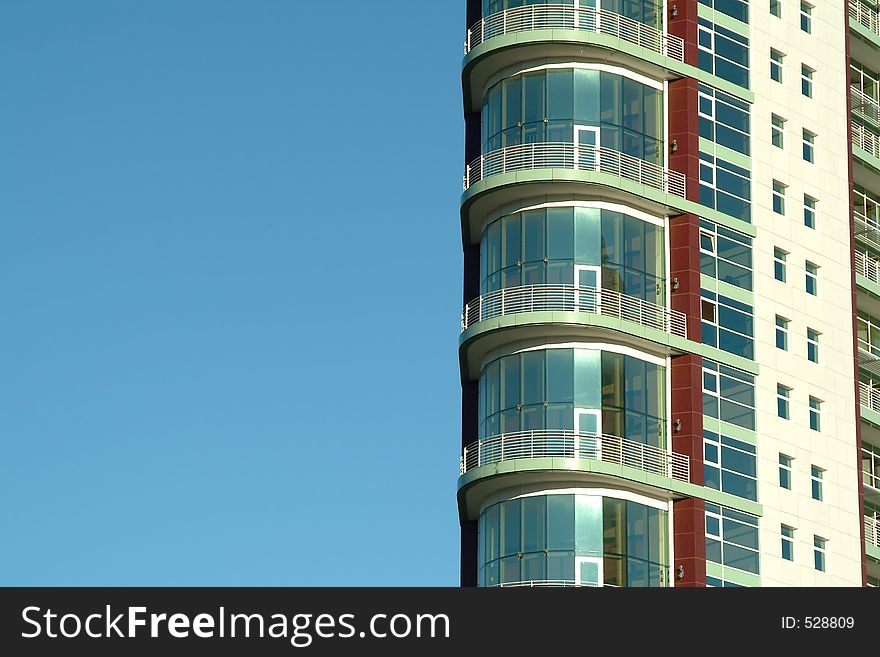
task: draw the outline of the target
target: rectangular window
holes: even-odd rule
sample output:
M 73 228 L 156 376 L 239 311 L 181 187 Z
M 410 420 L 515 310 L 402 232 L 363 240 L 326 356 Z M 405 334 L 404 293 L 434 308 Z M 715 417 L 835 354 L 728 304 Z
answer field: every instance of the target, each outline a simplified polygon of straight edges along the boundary
M 781 525 L 781 555 L 784 560 L 790 561 L 794 561 L 794 528 L 785 525 Z
M 772 183 L 772 203 L 773 211 L 778 214 L 783 215 L 785 214 L 785 194 L 786 186 L 778 181 L 774 180 Z
M 812 13 L 813 7 L 805 2 L 800 2 L 800 24 L 801 30 L 807 33 L 812 33 Z
M 787 278 L 787 252 L 775 247 L 774 252 L 774 276 L 777 281 L 786 282 Z
M 816 228 L 816 214 L 817 200 L 811 196 L 804 194 L 804 224 L 807 228 L 814 229 Z
M 781 83 L 783 74 L 783 65 L 784 55 L 778 51 L 771 49 L 770 60 L 770 76 L 772 80 Z
M 750 155 L 750 108 L 749 104 L 707 85 L 699 84 L 699 93 L 698 109 L 699 117 L 699 135 L 703 138 L 746 155 Z
M 821 431 L 821 407 L 822 401 L 812 396 L 809 399 L 809 420 L 810 428 L 815 431 Z
M 792 458 L 780 453 L 779 456 L 779 484 L 782 489 L 792 490 Z
M 749 23 L 748 0 L 699 0 L 701 4 L 714 8 L 717 11 L 732 17 L 744 23 Z M 635 6 L 642 6 L 639 2 Z
M 775 320 L 776 328 L 776 348 L 786 351 L 788 350 L 788 334 L 789 320 L 776 314 Z
M 700 223 L 700 265 L 701 273 L 713 278 L 747 290 L 752 290 L 752 238 L 733 230 L 703 219 Z
M 808 130 L 804 129 L 803 132 L 803 159 L 808 162 L 813 163 L 815 162 L 815 146 L 816 134 Z
M 771 139 L 772 145 L 778 148 L 784 148 L 784 125 L 786 121 L 785 119 L 773 114 L 771 118 Z
M 708 502 L 705 506 L 706 534 L 706 557 L 708 561 L 759 575 L 759 541 L 758 518 L 749 514 Z
M 749 89 L 749 40 L 745 36 L 701 18 L 698 21 L 698 67 L 703 70 L 742 87 Z
M 805 288 L 807 293 L 816 296 L 818 295 L 818 266 L 806 260 L 805 265 Z
M 751 222 L 751 172 L 730 162 L 701 151 L 699 157 L 700 203 L 726 214 L 747 222 Z
M 753 431 L 755 430 L 755 376 L 703 358 L 703 414 Z
M 782 4 L 781 0 L 769 0 L 769 7 L 771 15 L 781 18 L 782 10 Z
M 826 539 L 820 537 L 814 534 L 814 563 L 816 571 L 826 572 Z
M 708 487 L 757 502 L 757 480 L 756 449 L 753 445 L 704 429 L 704 485 Z
M 819 341 L 820 333 L 814 329 L 808 328 L 807 331 L 807 356 L 808 360 L 814 363 L 819 363 Z
M 784 419 L 789 419 L 790 415 L 790 410 L 789 401 L 791 388 L 778 384 L 777 387 L 777 416 Z
M 815 466 L 811 466 L 811 495 L 814 500 L 821 501 L 823 500 L 823 470 Z
M 815 71 L 806 65 L 801 65 L 801 75 L 802 93 L 804 96 L 812 98 L 813 94 L 813 75 Z
M 754 358 L 754 307 L 729 297 L 703 289 L 701 289 L 701 313 L 703 321 L 701 339 L 702 343 L 748 358 Z

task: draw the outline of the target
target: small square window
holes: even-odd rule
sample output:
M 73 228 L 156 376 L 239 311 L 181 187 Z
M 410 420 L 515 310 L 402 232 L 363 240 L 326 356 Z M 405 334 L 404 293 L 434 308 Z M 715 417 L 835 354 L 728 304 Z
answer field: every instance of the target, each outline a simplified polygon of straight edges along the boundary
M 806 260 L 805 267 L 805 288 L 807 293 L 817 297 L 818 294 L 818 266 Z
M 790 409 L 789 402 L 791 389 L 778 383 L 777 388 L 777 416 L 784 419 L 790 419 Z
M 808 130 L 804 129 L 803 132 L 803 159 L 808 162 L 813 163 L 815 162 L 815 142 L 817 135 Z
M 809 419 L 810 429 L 816 431 L 821 431 L 821 409 L 822 401 L 812 396 L 809 399 Z
M 814 329 L 808 328 L 807 331 L 807 354 L 808 360 L 814 363 L 819 363 L 819 343 L 820 333 Z
M 780 148 L 784 148 L 784 127 L 786 120 L 774 114 L 771 118 L 771 141 L 773 146 Z
M 717 313 L 717 306 L 715 302 L 707 299 L 701 299 L 701 313 L 702 321 L 714 324 L 716 323 Z
M 812 32 L 812 13 L 813 7 L 805 2 L 800 2 L 800 24 L 801 30 L 809 34 Z
M 771 49 L 770 60 L 770 76 L 772 80 L 781 83 L 783 74 L 783 63 L 784 55 L 778 51 Z
M 787 252 L 775 247 L 774 252 L 774 277 L 777 281 L 786 282 L 787 278 Z
M 817 200 L 811 196 L 804 194 L 804 224 L 807 228 L 814 229 L 816 228 L 816 218 Z
M 782 454 L 779 454 L 779 483 L 780 487 L 788 490 L 792 490 L 792 458 Z
M 794 529 L 785 525 L 781 525 L 781 554 L 782 558 L 788 561 L 794 561 Z
M 786 186 L 778 181 L 774 180 L 772 184 L 772 203 L 773 211 L 778 214 L 783 215 L 785 214 L 785 194 Z
M 776 329 L 776 347 L 782 350 L 788 350 L 788 334 L 789 320 L 777 315 L 775 319 Z
M 802 94 L 807 97 L 812 98 L 813 94 L 813 76 L 815 71 L 806 65 L 801 65 L 801 74 Z
M 701 230 L 700 235 L 700 250 L 703 252 L 714 255 L 715 253 L 715 236 L 712 234 Z
M 771 15 L 777 17 L 781 17 L 782 11 L 782 4 L 781 0 L 769 0 L 769 7 Z

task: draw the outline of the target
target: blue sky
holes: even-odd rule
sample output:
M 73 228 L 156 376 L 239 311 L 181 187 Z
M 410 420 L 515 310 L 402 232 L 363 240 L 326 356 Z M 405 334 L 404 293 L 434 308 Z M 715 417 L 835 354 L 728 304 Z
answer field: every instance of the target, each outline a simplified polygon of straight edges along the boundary
M 457 585 L 458 527 L 455 499 L 460 423 L 457 341 L 461 283 L 459 212 L 463 138 L 459 76 L 465 2 L 242 0 L 4 0 L 0 8 L 0 585 Z

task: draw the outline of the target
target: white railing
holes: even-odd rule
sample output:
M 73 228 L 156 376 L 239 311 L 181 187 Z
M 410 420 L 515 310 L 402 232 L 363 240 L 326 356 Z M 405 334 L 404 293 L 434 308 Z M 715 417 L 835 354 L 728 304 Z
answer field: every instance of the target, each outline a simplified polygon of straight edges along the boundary
M 523 581 L 509 582 L 490 585 L 486 588 L 506 588 L 529 587 L 548 587 L 552 588 L 575 587 L 587 587 L 591 588 L 606 587 L 610 587 L 617 588 L 617 585 L 607 584 L 588 584 L 576 582 L 575 580 L 525 580 Z
M 863 483 L 875 489 L 880 489 L 880 454 L 862 448 L 862 462 Z
M 864 516 L 865 536 L 866 543 L 869 543 L 877 547 L 880 547 L 880 518 L 869 516 Z
M 678 61 L 684 62 L 684 42 L 679 36 L 666 34 L 648 25 L 612 12 L 586 7 L 576 7 L 568 5 L 528 5 L 496 13 L 483 19 L 472 26 L 468 31 L 464 46 L 465 54 L 488 39 L 505 34 L 544 29 L 579 30 L 609 35 L 650 50 Z
M 880 387 L 860 381 L 859 384 L 860 400 L 860 404 L 876 412 L 880 412 Z
M 878 10 L 872 8 L 857 0 L 849 0 L 849 16 L 876 34 L 880 34 L 880 20 Z
M 880 225 L 857 212 L 854 212 L 855 235 L 880 249 Z
M 467 166 L 463 182 L 464 189 L 489 176 L 518 171 L 548 168 L 569 169 L 605 173 L 658 189 L 664 192 L 685 198 L 686 178 L 683 173 L 666 169 L 641 159 L 607 148 L 563 142 L 548 142 L 510 146 L 482 155 Z
M 880 104 L 877 100 L 861 91 L 857 86 L 851 84 L 851 99 L 853 112 L 865 119 L 877 124 L 880 119 Z
M 880 158 L 880 135 L 877 134 L 857 123 L 852 122 L 852 137 L 853 145 L 859 147 L 875 157 Z
M 631 467 L 646 472 L 683 481 L 690 482 L 689 456 L 663 450 L 656 447 L 614 436 L 588 434 L 565 430 L 536 430 L 523 432 L 514 432 L 491 437 L 473 443 L 464 448 L 460 461 L 460 475 L 480 466 L 516 459 L 553 457 L 576 459 L 587 459 Z
M 462 333 L 477 322 L 514 313 L 542 311 L 583 312 L 631 321 L 641 325 L 685 338 L 687 337 L 686 315 L 678 311 L 655 305 L 638 298 L 622 294 L 617 291 L 567 285 L 534 285 L 507 288 L 480 296 L 466 305 L 461 316 L 461 327 Z
M 856 272 L 874 283 L 880 283 L 880 261 L 869 254 L 856 251 L 855 254 Z

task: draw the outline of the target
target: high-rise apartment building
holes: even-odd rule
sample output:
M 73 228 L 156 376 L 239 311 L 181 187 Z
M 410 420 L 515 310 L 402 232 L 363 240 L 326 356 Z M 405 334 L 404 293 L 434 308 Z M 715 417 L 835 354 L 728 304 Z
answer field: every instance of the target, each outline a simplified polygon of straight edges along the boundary
M 880 24 L 876 4 L 787 0 L 554 0 L 467 0 L 467 29 L 462 77 L 466 139 L 461 221 L 464 252 L 464 307 L 461 330 L 462 444 L 458 499 L 461 523 L 461 581 L 463 586 L 876 586 L 880 577 Z

